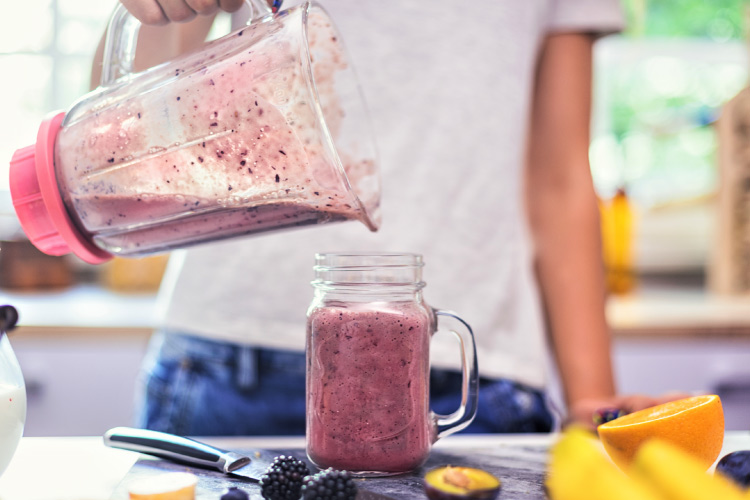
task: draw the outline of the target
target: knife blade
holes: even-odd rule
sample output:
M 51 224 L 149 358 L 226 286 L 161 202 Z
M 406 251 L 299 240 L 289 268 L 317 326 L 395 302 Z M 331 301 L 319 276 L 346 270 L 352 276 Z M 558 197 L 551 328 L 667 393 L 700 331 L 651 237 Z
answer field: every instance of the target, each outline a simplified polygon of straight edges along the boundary
M 234 452 L 215 447 L 193 439 L 168 433 L 144 429 L 125 427 L 116 427 L 107 431 L 103 437 L 104 444 L 109 447 L 138 452 L 181 463 L 219 471 L 229 476 L 257 483 L 260 477 L 273 460 L 269 452 L 262 450 L 255 451 L 253 458 Z M 394 498 L 364 489 L 359 486 L 357 493 L 356 500 L 394 500 Z

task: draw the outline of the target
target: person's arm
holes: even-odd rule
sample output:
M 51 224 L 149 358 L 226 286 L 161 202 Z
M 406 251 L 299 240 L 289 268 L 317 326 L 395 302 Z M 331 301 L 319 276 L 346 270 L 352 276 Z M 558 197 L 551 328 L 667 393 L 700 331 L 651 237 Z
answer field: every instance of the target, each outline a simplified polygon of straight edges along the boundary
M 605 291 L 598 207 L 588 160 L 591 100 L 592 54 L 593 37 L 582 33 L 563 33 L 549 36 L 542 47 L 537 70 L 531 114 L 527 169 L 527 199 L 530 224 L 536 252 L 536 268 L 553 348 L 560 373 L 570 421 L 593 427 L 592 415 L 599 408 L 614 407 L 630 412 L 687 395 L 675 392 L 657 397 L 639 395 L 616 395 L 612 369 L 610 337 L 605 315 Z
M 598 210 L 588 159 L 591 89 L 591 69 L 592 37 L 580 32 L 549 35 L 541 49 L 536 78 L 531 115 L 527 171 L 527 198 L 531 229 L 535 244 L 537 272 L 552 342 L 569 410 L 574 413 L 576 405 L 586 400 L 612 398 L 615 392 L 610 355 L 610 341 L 605 315 L 605 293 Z

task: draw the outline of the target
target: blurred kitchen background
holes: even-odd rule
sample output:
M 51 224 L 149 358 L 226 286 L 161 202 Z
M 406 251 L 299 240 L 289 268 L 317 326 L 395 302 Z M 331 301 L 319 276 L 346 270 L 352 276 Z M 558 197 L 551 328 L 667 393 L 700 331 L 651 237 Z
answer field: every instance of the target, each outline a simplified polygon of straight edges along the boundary
M 593 175 L 601 203 L 603 239 L 611 294 L 607 313 L 612 326 L 618 386 L 624 391 L 656 394 L 671 390 L 718 393 L 723 399 L 729 429 L 750 429 L 750 116 L 748 32 L 748 3 L 742 0 L 622 0 L 630 25 L 625 33 L 600 39 L 595 47 L 595 93 L 590 154 Z M 20 326 L 10 337 L 26 377 L 29 404 L 25 435 L 95 435 L 115 425 L 131 425 L 133 388 L 141 359 L 156 318 L 155 294 L 167 256 L 134 260 L 118 259 L 96 268 L 73 257 L 47 257 L 30 246 L 19 229 L 8 194 L 8 163 L 15 149 L 34 142 L 38 124 L 51 111 L 65 109 L 89 90 L 91 59 L 116 0 L 27 0 L 4 3 L 0 24 L 0 112 L 0 255 L 0 302 L 15 305 L 21 313 Z M 212 37 L 228 32 L 229 18 L 219 20 Z

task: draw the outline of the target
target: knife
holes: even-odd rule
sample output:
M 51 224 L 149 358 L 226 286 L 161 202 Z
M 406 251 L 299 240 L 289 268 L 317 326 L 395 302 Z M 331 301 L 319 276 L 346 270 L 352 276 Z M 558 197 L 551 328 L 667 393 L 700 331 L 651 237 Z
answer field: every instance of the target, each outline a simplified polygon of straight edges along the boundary
M 252 459 L 245 455 L 215 447 L 193 439 L 177 435 L 151 430 L 126 427 L 117 427 L 109 430 L 103 436 L 104 444 L 109 447 L 138 452 L 181 463 L 216 470 L 230 476 L 256 483 L 273 460 L 269 452 L 262 450 L 255 451 L 256 458 Z M 358 487 L 357 500 L 394 500 L 393 498 Z
M 255 453 L 255 460 L 241 454 L 216 447 L 182 436 L 151 430 L 126 427 L 117 427 L 109 430 L 103 435 L 104 444 L 109 447 L 138 452 L 181 463 L 219 471 L 227 475 L 251 481 L 257 483 L 267 467 L 272 463 L 273 459 L 268 453 L 260 450 Z

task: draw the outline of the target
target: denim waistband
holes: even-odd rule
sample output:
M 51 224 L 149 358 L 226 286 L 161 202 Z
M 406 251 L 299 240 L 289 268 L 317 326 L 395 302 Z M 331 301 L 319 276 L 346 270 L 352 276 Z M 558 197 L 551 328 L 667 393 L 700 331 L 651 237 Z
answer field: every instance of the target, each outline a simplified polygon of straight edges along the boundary
M 210 339 L 198 336 L 171 331 L 160 332 L 161 342 L 160 349 L 162 356 L 179 357 L 197 362 L 219 364 L 235 367 L 237 384 L 243 387 L 254 386 L 264 373 L 282 371 L 286 373 L 304 375 L 306 367 L 304 352 L 263 348 Z
M 234 365 L 241 367 L 241 371 L 257 371 L 261 373 L 276 370 L 282 370 L 288 373 L 299 373 L 304 374 L 306 368 L 304 352 L 264 348 L 211 339 L 175 331 L 161 331 L 162 343 L 160 347 L 163 353 L 171 357 L 177 356 L 204 362 L 229 365 Z M 441 384 L 460 383 L 462 377 L 461 372 L 451 369 L 443 369 L 432 367 L 431 376 L 434 381 Z M 492 382 L 493 380 L 480 377 L 480 382 Z

